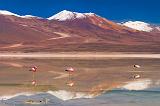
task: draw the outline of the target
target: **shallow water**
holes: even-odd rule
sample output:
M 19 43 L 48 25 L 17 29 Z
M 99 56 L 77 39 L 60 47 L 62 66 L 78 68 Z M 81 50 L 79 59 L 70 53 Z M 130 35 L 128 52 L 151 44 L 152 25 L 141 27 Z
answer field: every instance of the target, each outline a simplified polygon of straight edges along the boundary
M 160 104 L 160 89 L 158 88 L 155 89 L 157 90 L 153 89 L 144 90 L 136 91 L 122 90 L 118 89 L 107 92 L 99 96 L 92 98 L 85 98 L 66 100 L 62 100 L 48 93 L 42 93 L 30 96 L 27 96 L 23 95 L 11 98 L 10 99 L 1 101 L 2 106 L 34 106 L 36 105 L 27 104 L 23 103 L 27 100 L 31 99 L 38 102 L 44 100 L 45 97 L 46 99 L 47 97 L 48 101 L 46 104 L 44 103 L 39 104 L 38 106 L 159 106 Z
M 32 100 L 37 103 L 37 106 L 153 106 L 160 106 L 160 70 L 160 59 L 102 59 L 104 60 L 96 59 L 88 60 L 60 59 L 12 59 L 8 60 L 2 59 L 0 66 L 0 92 L 3 96 L 6 93 L 16 94 L 11 96 L 1 97 L 0 106 L 36 106 L 24 103 L 28 100 Z M 46 85 L 50 84 L 54 86 L 53 90 L 48 86 L 41 87 L 48 90 L 45 92 L 35 94 L 21 93 L 16 93 L 25 90 L 26 92 L 31 91 L 25 88 L 27 86 L 20 86 L 23 84 L 29 84 L 32 78 L 31 72 L 28 72 L 29 67 L 33 65 L 38 65 L 39 69 L 36 75 L 37 80 L 39 85 Z M 64 70 L 67 66 L 71 66 L 75 67 L 76 71 L 73 77 L 73 80 L 75 83 L 74 87 L 69 87 L 65 85 L 68 80 L 68 76 Z M 142 77 L 136 80 L 131 77 L 135 74 L 140 74 Z M 136 69 L 132 66 L 135 64 L 140 64 L 142 68 Z

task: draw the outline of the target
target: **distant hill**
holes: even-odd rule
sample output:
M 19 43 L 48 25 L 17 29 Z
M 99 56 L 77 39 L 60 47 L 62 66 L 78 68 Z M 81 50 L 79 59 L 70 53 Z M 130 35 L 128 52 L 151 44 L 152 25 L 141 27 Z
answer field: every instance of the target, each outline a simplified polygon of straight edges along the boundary
M 91 51 L 126 52 L 160 52 L 160 27 L 155 25 L 151 25 L 143 22 L 137 21 L 133 22 L 131 21 L 123 23 L 116 23 L 106 19 L 93 13 L 81 13 L 73 12 L 65 10 L 61 12 L 46 19 L 39 17 L 29 15 L 21 16 L 7 11 L 1 10 L 0 13 L 0 51 L 27 52 L 55 52 L 62 51 L 60 52 L 71 51 Z

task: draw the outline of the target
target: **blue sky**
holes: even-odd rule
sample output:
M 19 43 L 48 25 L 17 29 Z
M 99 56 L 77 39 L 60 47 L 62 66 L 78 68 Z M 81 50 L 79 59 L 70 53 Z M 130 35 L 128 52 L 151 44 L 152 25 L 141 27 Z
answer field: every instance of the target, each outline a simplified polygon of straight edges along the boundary
M 160 0 L 1 0 L 0 3 L 0 9 L 3 10 L 7 10 L 20 15 L 24 15 L 28 14 L 42 17 L 47 18 L 63 10 L 68 10 L 78 12 L 92 12 L 111 20 L 120 22 L 118 21 L 136 20 L 143 21 L 156 24 L 160 24 Z

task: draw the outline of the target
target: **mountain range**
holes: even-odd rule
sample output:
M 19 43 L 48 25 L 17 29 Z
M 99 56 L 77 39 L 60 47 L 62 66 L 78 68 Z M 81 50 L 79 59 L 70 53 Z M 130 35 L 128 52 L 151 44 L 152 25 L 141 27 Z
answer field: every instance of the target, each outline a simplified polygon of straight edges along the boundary
M 93 51 L 98 52 L 96 51 L 119 52 L 158 52 L 160 51 L 159 47 L 160 43 L 160 26 L 154 25 L 139 21 L 130 21 L 126 22 L 118 23 L 111 21 L 93 13 L 81 13 L 64 10 L 48 18 L 43 18 L 35 16 L 29 15 L 21 16 L 4 10 L 0 10 L 0 51 L 25 52 L 50 52 L 81 51 Z

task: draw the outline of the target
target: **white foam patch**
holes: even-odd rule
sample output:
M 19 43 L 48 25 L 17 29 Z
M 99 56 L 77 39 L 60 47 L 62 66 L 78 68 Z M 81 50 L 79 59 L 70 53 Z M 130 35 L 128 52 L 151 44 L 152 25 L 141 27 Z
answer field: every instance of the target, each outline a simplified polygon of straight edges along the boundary
M 63 90 L 58 90 L 60 91 L 51 91 L 45 92 L 52 95 L 60 99 L 65 101 L 68 100 L 82 98 L 93 98 L 94 96 L 90 94 L 78 92 L 71 92 Z M 40 92 L 36 93 L 20 93 L 13 95 L 0 96 L 0 100 L 7 100 L 15 97 L 22 96 L 28 96 L 28 97 L 33 95 L 40 94 Z
M 121 88 L 123 88 L 129 90 L 144 90 L 148 88 L 149 88 L 152 83 L 153 82 L 149 79 L 142 79 L 144 80 L 139 80 L 131 82 L 129 82 L 125 85 Z
M 156 80 L 158 81 L 155 81 L 155 85 L 158 86 L 160 86 L 160 80 Z
M 65 101 L 68 100 L 82 98 L 93 98 L 94 96 L 90 94 L 83 93 L 79 92 L 71 92 L 63 90 L 58 90 L 60 91 L 50 91 L 46 92 L 60 99 Z
M 26 96 L 31 96 L 35 94 L 36 93 L 17 93 L 19 94 L 12 95 L 0 96 L 0 100 L 6 100 L 19 96 L 23 96 L 21 95 Z

